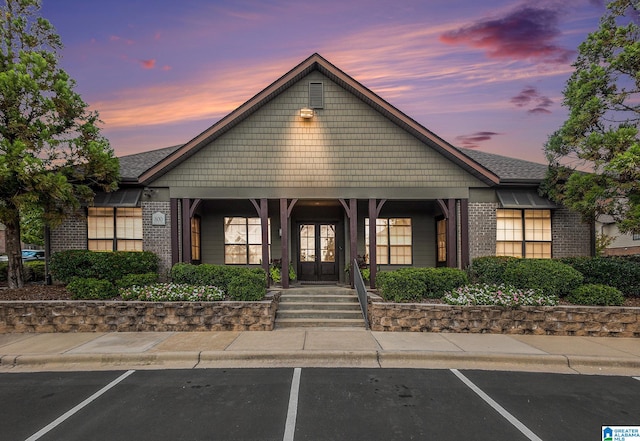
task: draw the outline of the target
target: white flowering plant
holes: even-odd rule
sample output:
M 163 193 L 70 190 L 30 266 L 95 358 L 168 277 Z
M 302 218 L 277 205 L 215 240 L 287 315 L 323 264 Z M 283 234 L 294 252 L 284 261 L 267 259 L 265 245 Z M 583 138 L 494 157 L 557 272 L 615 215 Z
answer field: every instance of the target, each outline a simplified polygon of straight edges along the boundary
M 224 295 L 223 291 L 219 288 L 215 286 L 203 286 L 182 284 L 166 283 L 158 283 L 145 286 L 135 286 L 127 288 L 121 288 L 119 291 L 120 296 L 125 300 L 158 301 L 218 301 L 223 299 Z
M 467 306 L 476 305 L 492 305 L 508 307 L 527 306 L 554 306 L 558 304 L 558 297 L 554 295 L 546 295 L 540 290 L 529 289 L 525 290 L 516 288 L 510 285 L 498 284 L 500 285 L 478 284 L 473 285 L 467 285 L 445 293 L 442 299 L 446 304 Z

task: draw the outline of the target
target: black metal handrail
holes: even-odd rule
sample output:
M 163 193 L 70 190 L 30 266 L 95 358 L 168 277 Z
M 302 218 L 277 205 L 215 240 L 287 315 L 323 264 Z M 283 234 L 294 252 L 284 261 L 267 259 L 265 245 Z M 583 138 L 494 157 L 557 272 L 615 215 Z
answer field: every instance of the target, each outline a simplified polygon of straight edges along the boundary
M 354 273 L 354 284 L 358 297 L 362 313 L 365 323 L 366 329 L 369 329 L 368 310 L 367 290 L 363 280 L 362 275 L 358 266 L 357 260 L 354 259 L 352 266 Z

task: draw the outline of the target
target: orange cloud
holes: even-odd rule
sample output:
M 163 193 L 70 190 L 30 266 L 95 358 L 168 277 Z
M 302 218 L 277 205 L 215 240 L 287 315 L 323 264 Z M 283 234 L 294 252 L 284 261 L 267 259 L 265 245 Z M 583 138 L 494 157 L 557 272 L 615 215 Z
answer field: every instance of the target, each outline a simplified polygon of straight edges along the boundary
M 139 60 L 139 62 L 144 69 L 154 69 L 156 64 L 156 60 L 154 59 L 150 59 L 146 60 Z

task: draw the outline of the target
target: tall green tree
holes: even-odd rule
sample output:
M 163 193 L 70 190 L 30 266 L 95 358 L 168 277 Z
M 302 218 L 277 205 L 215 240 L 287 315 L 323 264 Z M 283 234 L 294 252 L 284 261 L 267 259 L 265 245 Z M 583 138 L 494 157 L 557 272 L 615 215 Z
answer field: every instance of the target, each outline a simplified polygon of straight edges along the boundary
M 639 138 L 640 112 L 640 0 L 614 0 L 609 3 L 598 28 L 580 45 L 574 71 L 566 85 L 563 104 L 569 109 L 568 119 L 549 139 L 544 149 L 550 166 L 543 189 L 552 199 L 582 214 L 584 220 L 593 221 L 601 214 L 612 215 L 622 232 L 640 232 L 640 145 Z
M 14 288 L 23 286 L 20 238 L 20 213 L 35 209 L 43 213 L 44 222 L 52 226 L 58 223 L 72 210 L 93 197 L 95 189 L 111 190 L 117 187 L 119 164 L 107 140 L 100 134 L 98 114 L 88 110 L 88 106 L 74 90 L 75 83 L 59 65 L 59 52 L 62 48 L 61 41 L 50 22 L 39 16 L 40 0 L 1 0 L 0 5 L 0 222 L 6 226 L 6 246 L 8 257 L 8 286 Z

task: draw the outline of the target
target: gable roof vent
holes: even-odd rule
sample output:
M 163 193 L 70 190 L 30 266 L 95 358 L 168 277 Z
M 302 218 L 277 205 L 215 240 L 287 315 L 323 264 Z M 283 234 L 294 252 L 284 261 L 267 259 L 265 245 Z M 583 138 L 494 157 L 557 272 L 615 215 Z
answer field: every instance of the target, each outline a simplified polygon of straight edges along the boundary
M 324 108 L 324 103 L 323 82 L 309 82 L 309 107 L 313 109 Z

